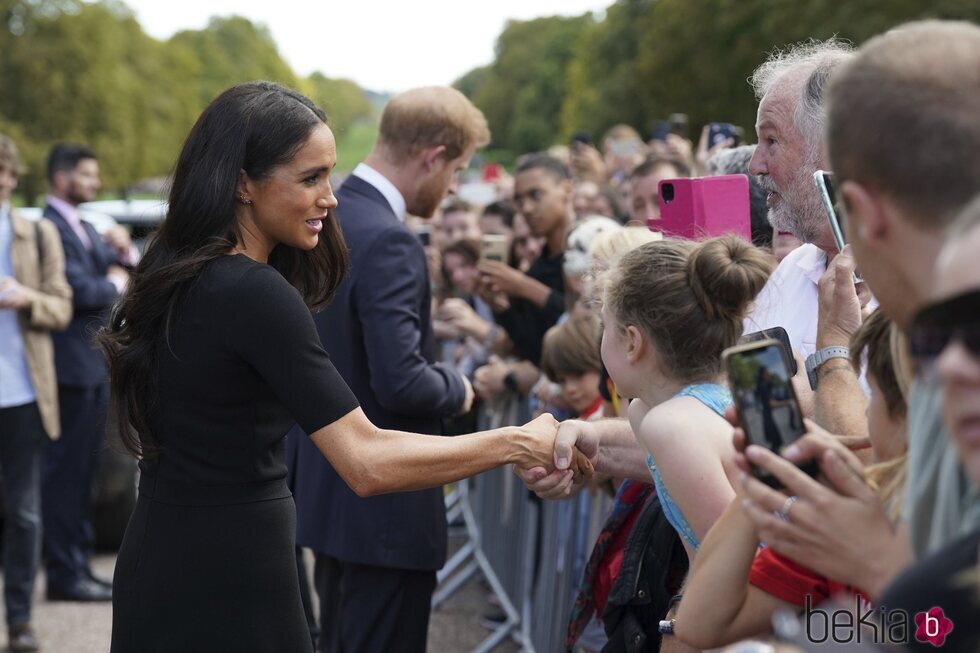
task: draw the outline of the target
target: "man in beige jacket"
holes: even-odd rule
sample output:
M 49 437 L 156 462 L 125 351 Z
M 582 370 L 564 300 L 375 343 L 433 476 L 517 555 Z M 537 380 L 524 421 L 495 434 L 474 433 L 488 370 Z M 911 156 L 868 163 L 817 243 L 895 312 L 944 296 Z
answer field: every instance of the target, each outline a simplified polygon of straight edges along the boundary
M 41 470 L 45 441 L 60 436 L 56 377 L 50 332 L 67 327 L 72 315 L 71 289 L 65 277 L 63 248 L 56 227 L 45 219 L 35 224 L 11 210 L 10 198 L 17 184 L 18 154 L 15 144 L 0 133 L 0 435 L 0 466 L 3 470 L 3 487 L 5 514 L 3 558 L 4 592 L 10 651 L 37 651 L 39 646 L 30 624 L 32 595 L 40 556 L 41 538 Z

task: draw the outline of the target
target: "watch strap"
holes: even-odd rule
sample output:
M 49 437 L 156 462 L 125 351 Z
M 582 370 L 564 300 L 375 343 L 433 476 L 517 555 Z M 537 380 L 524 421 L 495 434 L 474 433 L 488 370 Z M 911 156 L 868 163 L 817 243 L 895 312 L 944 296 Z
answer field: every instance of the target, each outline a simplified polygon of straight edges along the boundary
M 844 346 L 830 346 L 818 350 L 806 358 L 805 365 L 811 389 L 816 391 L 817 381 L 817 372 L 821 365 L 832 359 L 839 358 L 850 358 L 850 352 L 848 347 Z

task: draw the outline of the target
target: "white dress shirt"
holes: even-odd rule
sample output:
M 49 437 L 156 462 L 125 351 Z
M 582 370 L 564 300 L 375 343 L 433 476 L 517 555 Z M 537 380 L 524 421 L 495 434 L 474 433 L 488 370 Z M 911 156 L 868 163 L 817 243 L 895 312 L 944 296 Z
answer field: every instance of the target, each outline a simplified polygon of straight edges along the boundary
M 392 182 L 379 172 L 363 162 L 358 164 L 352 173 L 372 186 L 382 194 L 400 221 L 404 223 L 407 210 L 406 200 Z
M 815 351 L 819 309 L 818 284 L 826 269 L 826 254 L 814 245 L 805 243 L 793 251 L 782 260 L 755 301 L 753 310 L 744 323 L 744 333 L 751 333 L 778 326 L 786 330 L 792 346 L 804 359 Z

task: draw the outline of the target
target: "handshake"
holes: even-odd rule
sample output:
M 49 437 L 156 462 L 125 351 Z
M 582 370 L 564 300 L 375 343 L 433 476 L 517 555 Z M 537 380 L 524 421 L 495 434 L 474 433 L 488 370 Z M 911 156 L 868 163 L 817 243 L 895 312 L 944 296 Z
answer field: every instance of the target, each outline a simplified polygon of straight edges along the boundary
M 550 414 L 544 414 L 523 426 L 521 430 L 534 438 L 534 451 L 524 452 L 513 466 L 514 471 L 529 488 L 543 498 L 554 499 L 568 497 L 573 488 L 580 486 L 589 480 L 594 473 L 599 447 L 599 437 L 591 423 L 578 420 L 568 420 L 559 424 Z

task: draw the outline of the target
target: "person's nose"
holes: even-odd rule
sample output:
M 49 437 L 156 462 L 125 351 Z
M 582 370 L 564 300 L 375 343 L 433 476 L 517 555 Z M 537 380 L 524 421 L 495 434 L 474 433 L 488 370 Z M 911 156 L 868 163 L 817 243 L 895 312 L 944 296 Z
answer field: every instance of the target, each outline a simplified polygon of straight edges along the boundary
M 326 210 L 335 210 L 339 203 L 336 197 L 333 193 L 332 189 L 328 184 L 326 193 L 317 200 L 317 206 Z
M 959 338 L 953 338 L 946 346 L 937 359 L 935 370 L 943 384 L 948 384 L 965 382 L 970 383 L 980 383 L 980 361 L 969 352 Z
M 753 175 L 767 175 L 768 173 L 766 149 L 764 144 L 759 144 L 754 151 L 749 163 L 748 172 Z

